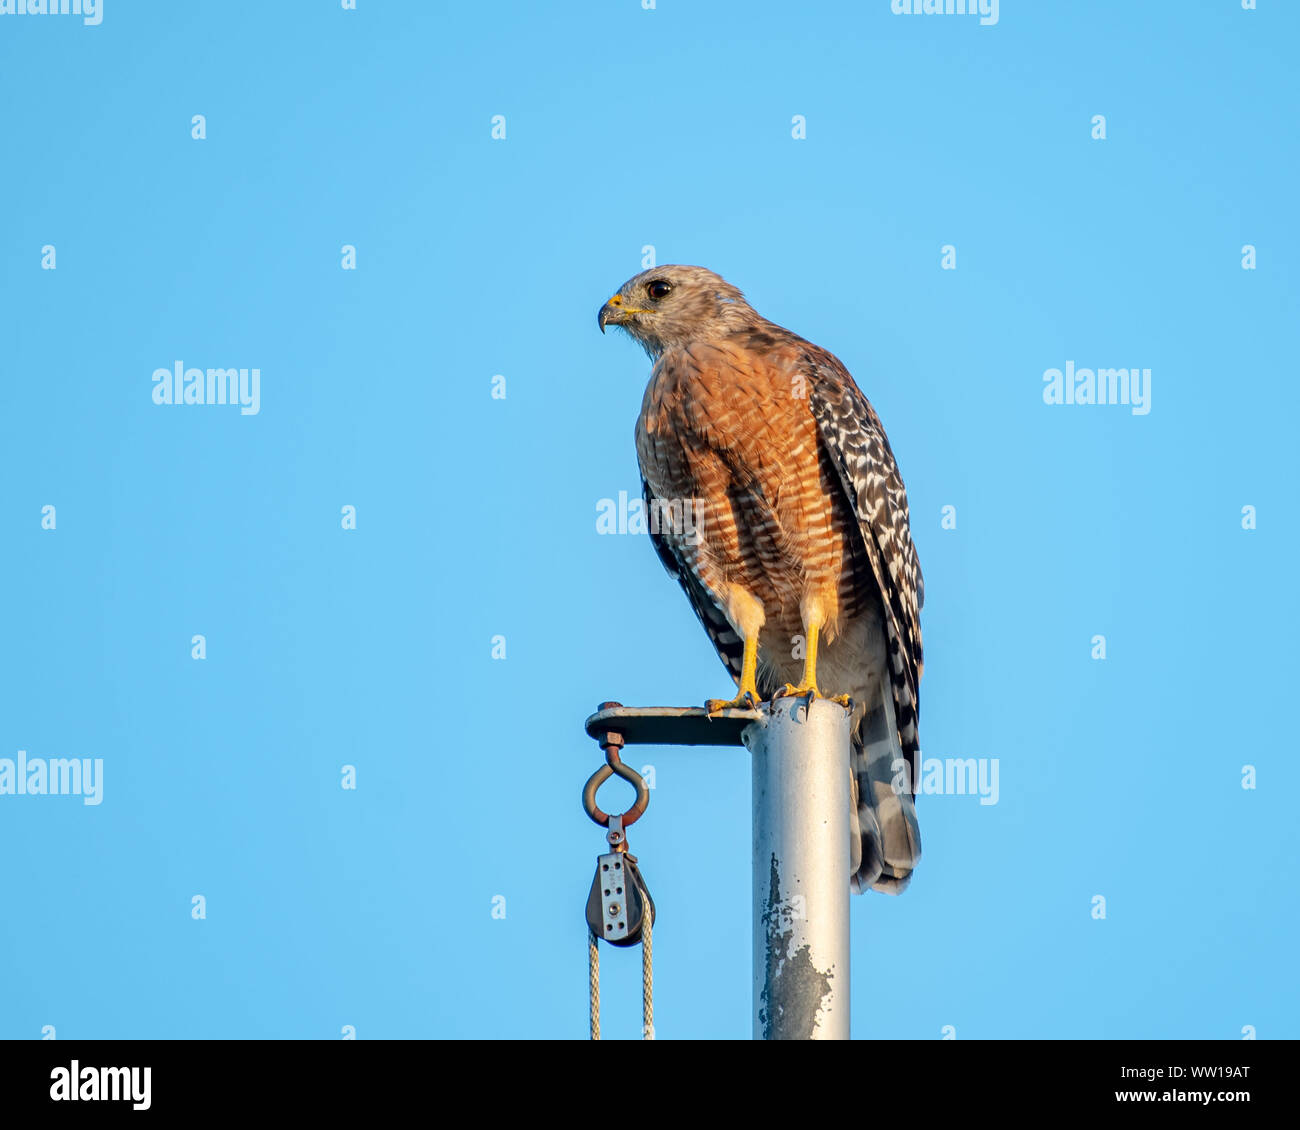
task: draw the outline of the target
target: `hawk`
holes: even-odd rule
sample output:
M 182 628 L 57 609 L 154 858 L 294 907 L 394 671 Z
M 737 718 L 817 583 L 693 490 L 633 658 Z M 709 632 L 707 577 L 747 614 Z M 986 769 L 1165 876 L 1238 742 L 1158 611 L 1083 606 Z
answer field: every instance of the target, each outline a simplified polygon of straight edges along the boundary
M 598 325 L 620 327 L 642 345 L 654 363 L 634 433 L 653 545 L 667 570 L 677 579 L 739 690 L 735 698 L 707 701 L 710 713 L 788 694 L 833 697 L 852 706 L 853 889 L 899 893 L 921 857 L 913 794 L 919 768 L 918 689 L 923 667 L 920 623 L 924 582 L 911 536 L 905 487 L 881 421 L 838 358 L 756 313 L 737 288 L 701 266 L 654 267 L 630 279 L 598 311 Z

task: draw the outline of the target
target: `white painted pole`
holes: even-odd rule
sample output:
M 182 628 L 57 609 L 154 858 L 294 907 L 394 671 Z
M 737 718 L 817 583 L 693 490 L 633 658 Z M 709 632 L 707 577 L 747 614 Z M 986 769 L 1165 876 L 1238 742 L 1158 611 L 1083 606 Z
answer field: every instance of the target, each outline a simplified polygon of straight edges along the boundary
M 824 699 L 782 698 L 764 710 L 767 721 L 747 726 L 742 737 L 752 756 L 753 912 L 753 1031 L 756 1039 L 848 1039 L 850 1034 L 850 987 L 849 904 L 850 822 L 849 713 L 843 706 Z

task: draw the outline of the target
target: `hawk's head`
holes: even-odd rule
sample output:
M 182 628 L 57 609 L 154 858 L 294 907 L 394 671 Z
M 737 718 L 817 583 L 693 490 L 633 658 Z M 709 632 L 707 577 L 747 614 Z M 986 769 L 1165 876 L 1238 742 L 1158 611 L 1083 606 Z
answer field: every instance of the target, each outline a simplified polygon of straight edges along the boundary
M 602 333 L 607 325 L 620 326 L 642 345 L 652 357 L 657 357 L 670 348 L 722 336 L 751 321 L 756 317 L 740 290 L 709 270 L 698 266 L 666 265 L 647 270 L 627 281 L 598 311 L 598 323 Z

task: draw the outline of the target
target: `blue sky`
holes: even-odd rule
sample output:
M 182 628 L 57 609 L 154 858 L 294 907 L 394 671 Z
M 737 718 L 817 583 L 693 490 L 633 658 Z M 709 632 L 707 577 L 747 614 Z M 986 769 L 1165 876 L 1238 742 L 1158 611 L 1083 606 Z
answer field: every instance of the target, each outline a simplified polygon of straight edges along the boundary
M 690 705 L 728 690 L 724 670 L 644 537 L 597 534 L 599 500 L 639 490 L 631 432 L 649 367 L 630 340 L 596 332 L 595 310 L 647 255 L 709 266 L 743 288 L 757 309 L 841 356 L 882 416 L 905 477 L 926 588 L 922 739 L 926 758 L 998 759 L 999 803 L 946 795 L 919 798 L 925 856 L 907 893 L 853 901 L 854 1035 L 867 1038 L 1184 1037 L 1297 1036 L 1297 774 L 1293 728 L 1297 263 L 1295 4 L 1002 1 L 998 18 L 894 16 L 887 0 L 825 5 L 617 0 L 580 4 L 106 2 L 102 21 L 0 14 L 0 341 L 0 518 L 7 631 L 0 664 L 0 758 L 103 760 L 103 798 L 0 795 L 2 1037 L 314 1037 L 582 1037 L 586 1022 L 583 902 L 602 839 L 577 802 L 599 755 L 581 723 L 598 702 Z M 653 749 L 654 800 L 630 838 L 658 904 L 656 1021 L 660 1038 L 750 1035 L 749 768 L 743 750 Z M 152 373 L 176 364 L 259 369 L 261 408 L 154 404 Z M 1150 369 L 1151 408 L 1044 404 L 1044 372 L 1066 366 Z M 605 953 L 605 1035 L 637 1035 L 639 972 L 634 954 Z

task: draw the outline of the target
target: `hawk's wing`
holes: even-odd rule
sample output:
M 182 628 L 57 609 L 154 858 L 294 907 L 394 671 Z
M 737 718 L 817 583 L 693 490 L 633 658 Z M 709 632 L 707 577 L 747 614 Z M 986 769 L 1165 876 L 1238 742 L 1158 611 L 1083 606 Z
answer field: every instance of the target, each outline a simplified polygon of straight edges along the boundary
M 860 578 L 860 584 L 878 589 L 883 609 L 896 720 L 900 742 L 910 767 L 912 788 L 919 786 L 919 683 L 924 665 L 919 615 L 924 599 L 923 580 L 909 525 L 909 511 L 905 488 L 886 434 L 873 408 L 837 357 L 809 343 L 802 343 L 800 362 L 808 381 L 808 397 L 823 449 L 837 471 L 846 496 L 855 511 L 873 578 Z

